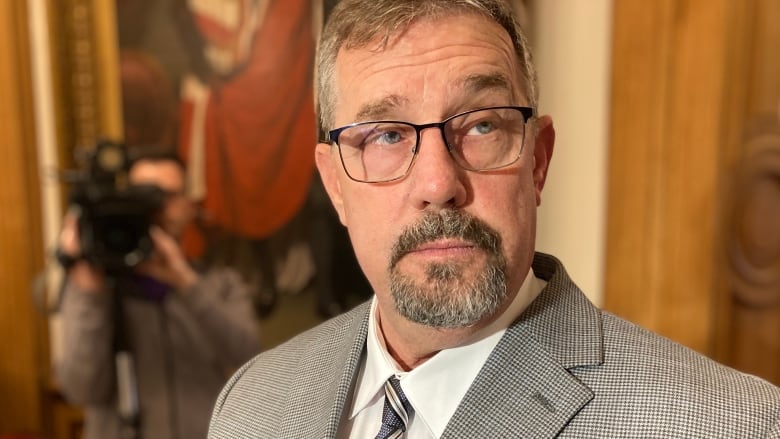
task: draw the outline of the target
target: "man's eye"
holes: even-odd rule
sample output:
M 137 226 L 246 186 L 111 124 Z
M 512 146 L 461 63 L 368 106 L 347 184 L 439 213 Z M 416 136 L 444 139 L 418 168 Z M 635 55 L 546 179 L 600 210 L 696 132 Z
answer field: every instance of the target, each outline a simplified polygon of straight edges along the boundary
M 403 139 L 403 135 L 398 131 L 390 130 L 385 131 L 380 131 L 375 133 L 375 135 L 369 137 L 366 143 L 373 144 L 393 144 L 401 142 Z
M 494 130 L 495 130 L 495 126 L 492 122 L 488 121 L 483 121 L 476 124 L 468 131 L 467 135 L 481 135 L 488 134 Z

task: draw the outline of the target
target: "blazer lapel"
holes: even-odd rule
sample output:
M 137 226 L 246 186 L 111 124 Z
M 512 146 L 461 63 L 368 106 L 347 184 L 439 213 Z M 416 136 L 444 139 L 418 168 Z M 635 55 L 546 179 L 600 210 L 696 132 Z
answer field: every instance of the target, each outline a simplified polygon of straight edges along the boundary
M 593 398 L 593 393 L 578 381 L 563 367 L 535 344 L 524 341 L 519 344 L 515 338 L 528 337 L 527 331 L 515 331 L 510 337 L 504 339 L 485 366 L 456 411 L 442 437 L 447 438 L 477 437 L 506 438 L 554 438 L 576 413 Z M 509 343 L 517 343 L 515 346 L 508 346 Z
M 558 261 L 546 255 L 537 254 L 534 264 L 535 275 L 548 281 L 548 286 L 508 330 L 491 355 L 451 419 L 442 437 L 447 438 L 477 437 L 506 438 L 554 438 L 579 411 L 593 399 L 594 393 L 569 372 L 571 368 L 602 364 L 602 340 L 600 314 L 571 281 Z
M 329 439 L 335 438 L 341 421 L 344 407 L 351 394 L 357 372 L 365 346 L 367 334 L 369 309 L 368 304 L 364 304 L 346 315 L 349 320 L 346 325 L 333 325 L 337 329 L 332 335 L 329 342 L 322 345 L 313 347 L 311 356 L 303 360 L 299 365 L 296 374 L 300 379 L 290 393 L 285 411 L 285 423 L 280 430 L 280 437 L 302 437 L 301 420 L 305 420 L 305 424 L 312 427 L 313 434 L 305 434 L 306 437 Z

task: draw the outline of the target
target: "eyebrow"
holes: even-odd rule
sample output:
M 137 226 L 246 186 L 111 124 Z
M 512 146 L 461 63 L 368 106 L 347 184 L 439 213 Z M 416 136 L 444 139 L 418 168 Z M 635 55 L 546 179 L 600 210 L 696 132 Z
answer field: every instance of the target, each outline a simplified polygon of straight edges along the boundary
M 512 95 L 512 90 L 511 81 L 503 74 L 496 72 L 495 73 L 479 74 L 473 74 L 465 77 L 461 82 L 460 87 L 469 94 L 487 91 L 505 91 Z
M 407 103 L 408 99 L 401 96 L 393 94 L 384 97 L 376 101 L 367 103 L 361 106 L 355 117 L 356 122 L 357 121 L 380 120 L 388 118 L 393 112 L 393 111 Z

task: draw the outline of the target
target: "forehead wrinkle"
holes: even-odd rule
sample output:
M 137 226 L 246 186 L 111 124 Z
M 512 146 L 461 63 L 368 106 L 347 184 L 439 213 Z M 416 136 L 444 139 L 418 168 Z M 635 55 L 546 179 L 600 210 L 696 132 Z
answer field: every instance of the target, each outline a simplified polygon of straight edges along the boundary
M 387 70 L 415 67 L 432 68 L 434 64 L 452 63 L 454 58 L 478 56 L 477 63 L 491 65 L 493 68 L 484 68 L 482 72 L 452 78 L 450 88 L 448 109 L 444 109 L 440 117 L 446 116 L 454 110 L 461 110 L 479 102 L 471 102 L 472 98 L 488 95 L 505 95 L 513 101 L 521 97 L 515 81 L 510 79 L 515 76 L 514 65 L 515 57 L 511 43 L 506 36 L 489 27 L 469 40 L 447 40 L 438 45 L 428 46 L 409 43 L 427 35 L 427 21 L 423 20 L 398 33 L 394 33 L 387 41 L 374 39 L 359 45 L 340 48 L 337 58 L 336 73 L 343 73 L 345 69 L 349 71 L 348 82 L 360 81 Z M 412 98 L 393 90 L 387 90 L 387 95 L 378 97 L 359 106 L 351 122 L 373 121 L 397 117 L 401 109 L 410 107 Z M 425 101 L 429 90 L 425 87 L 413 97 Z M 464 47 L 471 48 L 473 53 L 462 54 Z M 364 73 L 355 78 L 354 71 Z M 393 56 L 388 58 L 388 52 L 392 52 Z

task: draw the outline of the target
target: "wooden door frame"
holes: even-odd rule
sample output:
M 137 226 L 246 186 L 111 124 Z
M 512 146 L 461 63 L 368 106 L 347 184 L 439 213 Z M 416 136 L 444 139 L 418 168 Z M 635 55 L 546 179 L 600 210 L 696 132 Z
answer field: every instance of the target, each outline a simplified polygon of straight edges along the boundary
M 0 114 L 0 224 L 0 394 L 6 397 L 0 399 L 0 435 L 27 432 L 41 433 L 44 420 L 41 388 L 48 371 L 47 331 L 45 317 L 34 305 L 31 294 L 35 278 L 42 268 L 44 257 L 41 228 L 39 185 L 32 90 L 26 3 L 17 1 L 0 2 Z

